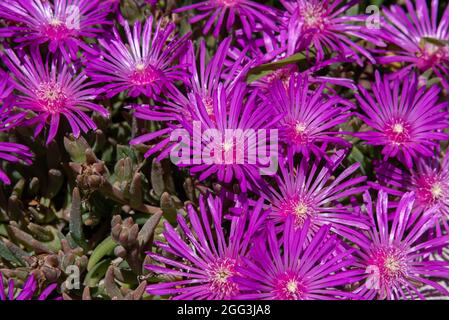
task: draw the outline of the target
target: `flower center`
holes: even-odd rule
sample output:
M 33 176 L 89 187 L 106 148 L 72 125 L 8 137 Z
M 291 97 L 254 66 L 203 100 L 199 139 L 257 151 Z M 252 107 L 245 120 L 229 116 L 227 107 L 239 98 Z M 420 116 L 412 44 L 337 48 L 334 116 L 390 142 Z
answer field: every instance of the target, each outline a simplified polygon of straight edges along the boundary
M 278 69 L 266 76 L 264 80 L 270 85 L 277 80 L 283 81 L 282 82 L 285 88 L 288 88 L 292 74 L 297 74 L 298 69 L 296 65 L 288 65 Z
M 436 174 L 430 174 L 424 176 L 418 177 L 414 182 L 416 189 L 415 191 L 419 204 L 425 207 L 429 207 L 436 204 L 445 198 L 447 188 L 447 184 Z
M 427 43 L 429 42 L 424 42 L 425 44 L 421 47 L 421 51 L 418 54 L 418 58 L 417 66 L 421 71 L 425 71 L 431 68 L 444 62 L 449 63 L 449 45 L 444 46 L 440 46 L 435 44 Z
M 226 152 L 228 152 L 232 150 L 234 145 L 234 143 L 230 141 L 225 141 L 223 144 L 223 150 Z
M 38 99 L 39 104 L 44 111 L 51 113 L 59 113 L 62 109 L 66 108 L 67 102 L 67 96 L 60 84 L 55 82 L 45 82 L 40 84 L 38 89 L 36 91 L 36 95 Z
M 46 24 L 44 24 L 41 30 L 43 31 L 41 31 L 43 35 L 51 40 L 63 40 L 69 38 L 72 34 L 73 31 L 67 27 L 66 23 L 56 17 L 53 17 L 48 20 Z
M 380 283 L 385 287 L 385 286 L 389 287 L 395 283 L 402 281 L 406 274 L 407 274 L 408 268 L 406 257 L 402 250 L 396 247 L 389 247 L 385 248 L 380 248 L 373 252 L 371 263 L 378 268 L 378 274 Z
M 292 142 L 298 145 L 307 145 L 309 142 L 309 136 L 306 123 L 301 121 L 297 121 L 287 125 L 287 140 Z
M 231 297 L 238 292 L 238 285 L 230 278 L 236 274 L 235 269 L 237 263 L 234 259 L 226 258 L 221 258 L 210 264 L 206 272 L 208 276 L 209 286 L 210 291 L 214 293 L 219 295 L 222 299 Z
M 440 183 L 436 183 L 432 186 L 431 191 L 432 195 L 435 199 L 439 199 L 442 196 L 443 192 L 443 191 L 442 187 Z
M 280 216 L 286 218 L 291 215 L 294 219 L 295 227 L 299 228 L 303 226 L 304 222 L 309 218 L 313 217 L 315 214 L 315 210 L 312 202 L 309 200 L 299 196 L 295 196 L 289 200 L 284 201 L 277 209 Z
M 131 73 L 129 77 L 131 83 L 138 86 L 142 86 L 154 83 L 156 81 L 160 78 L 158 70 L 154 68 L 150 65 L 148 65 L 142 62 L 139 62 L 135 64 L 134 69 Z
M 402 124 L 398 123 L 394 125 L 393 128 L 393 132 L 394 132 L 398 134 L 402 134 L 404 132 L 404 128 Z
M 306 124 L 302 122 L 298 122 L 295 126 L 295 129 L 298 134 L 303 134 L 305 132 L 306 128 Z
M 297 275 L 291 272 L 287 272 L 279 276 L 274 286 L 273 294 L 277 300 L 300 300 L 304 298 L 305 288 L 302 282 Z
M 392 122 L 386 125 L 385 132 L 386 135 L 388 139 L 392 144 L 397 145 L 401 145 L 405 143 L 409 140 L 410 136 L 411 127 L 410 124 L 405 121 L 401 119 L 397 119 Z
M 49 21 L 49 24 L 54 27 L 60 26 L 62 23 L 62 21 L 55 17 L 53 18 Z
M 325 23 L 325 18 L 326 11 L 322 4 L 318 2 L 319 3 L 313 3 L 307 2 L 300 5 L 299 9 L 300 15 L 303 19 L 304 23 L 303 27 L 307 30 L 312 29 L 318 29 L 323 30 Z
M 301 202 L 299 203 L 298 203 L 295 209 L 295 215 L 301 218 L 304 218 L 306 216 L 309 209 L 307 205 Z

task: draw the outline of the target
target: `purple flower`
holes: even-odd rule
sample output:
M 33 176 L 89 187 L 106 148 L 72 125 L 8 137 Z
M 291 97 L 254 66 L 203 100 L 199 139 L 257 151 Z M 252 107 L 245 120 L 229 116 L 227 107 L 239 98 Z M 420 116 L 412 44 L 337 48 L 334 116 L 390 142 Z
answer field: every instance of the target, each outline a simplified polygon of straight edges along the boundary
M 321 145 L 331 143 L 346 147 L 351 145 L 341 137 L 337 137 L 338 131 L 331 131 L 337 126 L 347 121 L 351 115 L 349 111 L 352 107 L 352 103 L 336 95 L 330 95 L 323 93 L 327 87 L 327 83 L 322 83 L 318 88 L 314 89 L 311 85 L 308 75 L 293 75 L 286 86 L 280 79 L 274 82 L 268 94 L 268 98 L 276 113 L 282 114 L 283 118 L 278 122 L 280 133 L 280 138 L 288 147 L 288 153 L 301 153 L 307 158 L 312 153 L 318 156 L 324 153 L 321 148 Z
M 416 167 L 409 170 L 404 170 L 388 162 L 381 162 L 376 164 L 376 174 L 379 181 L 379 185 L 374 184 L 374 187 L 385 191 L 394 195 L 401 196 L 406 192 L 414 192 L 416 198 L 415 203 L 415 208 L 419 211 L 426 211 L 433 208 L 436 216 L 436 235 L 440 236 L 444 233 L 442 227 L 449 232 L 448 217 L 449 219 L 449 157 L 447 154 L 441 159 L 434 157 L 427 159 L 419 159 L 416 163 Z
M 449 84 L 448 80 L 449 72 L 449 6 L 448 4 L 438 24 L 438 14 L 439 0 L 431 1 L 430 13 L 426 0 L 417 0 L 415 7 L 411 1 L 405 0 L 407 12 L 398 5 L 393 5 L 389 8 L 382 9 L 386 19 L 382 24 L 382 28 L 380 34 L 385 41 L 394 45 L 397 49 L 391 55 L 391 49 L 379 51 L 384 54 L 375 59 L 380 63 L 385 64 L 399 62 L 404 63 L 407 65 L 395 74 L 400 76 L 408 73 L 412 67 L 416 67 L 422 72 L 431 69 L 441 80 L 444 86 L 449 90 Z
M 394 213 L 388 212 L 388 200 L 386 192 L 380 191 L 373 210 L 373 201 L 367 191 L 364 196 L 366 210 L 372 226 L 370 230 L 365 232 L 366 237 L 363 241 L 359 240 L 355 242 L 360 249 L 356 252 L 360 267 L 366 271 L 364 276 L 366 280 L 355 292 L 369 299 L 424 299 L 424 295 L 420 291 L 420 286 L 427 285 L 449 297 L 449 292 L 431 278 L 442 278 L 447 279 L 449 275 L 449 262 L 432 260 L 429 256 L 440 248 L 449 244 L 449 236 L 447 235 L 428 240 L 423 236 L 433 224 L 434 214 L 430 211 L 418 213 L 412 210 L 415 200 L 414 193 L 406 193 L 401 199 Z
M 245 73 L 242 68 L 234 80 L 215 82 L 222 75 L 220 68 L 228 45 L 225 43 L 206 67 L 203 50 L 199 75 L 194 72 L 189 85 L 191 92 L 185 97 L 177 90 L 173 90 L 172 98 L 173 102 L 168 101 L 164 105 L 151 109 L 147 106 L 138 107 L 136 116 L 141 119 L 171 121 L 166 128 L 132 139 L 131 144 L 140 144 L 170 134 L 169 138 L 165 137 L 144 155 L 147 157 L 161 150 L 160 158 L 165 157 L 175 149 L 179 150 L 184 142 L 192 155 L 186 161 L 180 161 L 177 165 L 190 166 L 192 173 L 201 173 L 198 179 L 203 180 L 214 174 L 223 182 L 231 183 L 235 177 L 240 183 L 242 191 L 255 184 L 260 178 L 260 171 L 270 165 L 261 162 L 259 157 L 255 157 L 258 149 L 276 147 L 268 143 L 268 139 L 275 139 L 269 133 L 278 118 L 272 116 L 272 111 L 267 102 L 262 100 L 257 90 L 250 91 L 247 85 L 240 78 L 240 74 Z M 173 140 L 172 134 L 178 134 L 181 128 L 189 137 L 190 142 Z M 266 136 L 258 135 L 260 131 L 264 132 Z M 207 140 L 208 132 L 210 137 L 213 141 Z M 202 136 L 197 139 L 198 134 Z M 233 136 L 229 137 L 230 132 Z
M 173 11 L 177 13 L 196 9 L 201 12 L 188 21 L 193 24 L 202 20 L 207 19 L 203 29 L 203 33 L 208 34 L 214 24 L 213 32 L 213 36 L 217 38 L 222 28 L 223 23 L 226 18 L 225 28 L 229 33 L 235 26 L 237 17 L 240 21 L 244 32 L 248 39 L 251 39 L 253 32 L 262 29 L 270 31 L 277 30 L 276 19 L 277 10 L 268 6 L 249 0 L 207 0 L 179 8 Z
M 387 77 L 382 78 L 377 71 L 375 75 L 376 80 L 372 87 L 373 96 L 369 94 L 367 90 L 359 85 L 360 95 L 355 95 L 365 115 L 360 115 L 361 119 L 374 130 L 354 134 L 370 144 L 383 146 L 382 154 L 385 160 L 391 157 L 396 157 L 410 169 L 413 165 L 413 160 L 422 157 L 431 157 L 434 153 L 434 148 L 438 145 L 437 141 L 448 139 L 449 135 L 441 131 L 449 127 L 448 114 L 445 110 L 449 103 L 445 102 L 438 103 L 440 89 L 435 85 L 427 90 L 424 86 L 419 87 L 416 75 L 412 74 L 402 80 L 398 79 L 391 80 Z
M 49 50 L 54 53 L 58 51 L 62 53 L 66 60 L 75 59 L 77 56 L 78 47 L 86 47 L 81 38 L 93 38 L 103 31 L 98 25 L 110 24 L 106 19 L 108 12 L 108 4 L 103 1 L 96 0 L 6 0 L 0 2 L 0 17 L 17 24 L 14 26 L 9 26 L 0 30 L 0 36 L 7 37 L 12 37 L 14 41 L 19 42 L 23 45 L 28 45 L 37 46 L 44 43 L 49 43 Z
M 100 105 L 91 102 L 96 96 L 94 88 L 90 87 L 90 83 L 86 81 L 87 77 L 83 71 L 77 71 L 60 59 L 49 59 L 44 63 L 39 51 L 32 51 L 31 55 L 25 55 L 19 59 L 11 49 L 5 49 L 6 56 L 4 60 L 14 77 L 17 92 L 15 105 L 23 110 L 35 112 L 36 116 L 26 122 L 28 124 L 37 124 L 35 131 L 36 137 L 49 121 L 50 126 L 47 140 L 47 144 L 54 140 L 58 130 L 61 116 L 67 120 L 71 127 L 75 137 L 79 137 L 81 132 L 86 132 L 90 129 L 96 129 L 96 125 L 85 111 L 96 111 L 104 117 L 108 117 L 108 111 Z
M 353 37 L 366 40 L 380 46 L 384 45 L 365 24 L 367 20 L 367 16 L 363 15 L 351 16 L 344 15 L 346 11 L 355 5 L 360 1 L 354 0 L 350 1 L 336 0 L 281 0 L 281 2 L 287 10 L 286 17 L 286 29 L 281 32 L 285 32 L 288 39 L 289 51 L 299 52 L 312 47 L 316 50 L 317 58 L 320 61 L 324 59 L 326 50 L 336 53 L 345 58 L 350 57 L 360 64 L 362 63 L 359 54 L 365 55 L 372 63 L 374 60 L 368 50 L 351 39 Z
M 113 31 L 114 37 L 110 39 L 100 39 L 101 50 L 94 56 L 87 58 L 87 72 L 92 79 L 94 84 L 103 84 L 102 92 L 106 92 L 109 98 L 127 90 L 130 97 L 136 97 L 143 94 L 149 97 L 154 97 L 160 94 L 163 89 L 170 91 L 174 88 L 173 82 L 186 79 L 187 75 L 185 71 L 186 67 L 181 65 L 173 65 L 174 61 L 183 52 L 188 34 L 180 38 L 173 37 L 176 27 L 174 23 L 165 24 L 161 19 L 153 33 L 153 17 L 149 16 L 143 26 L 138 20 L 131 31 L 127 21 L 122 18 L 120 20 L 126 35 L 126 41 L 122 40 L 119 32 L 115 27 Z
M 326 226 L 321 227 L 309 242 L 308 240 L 309 226 L 310 220 L 306 221 L 302 229 L 295 228 L 293 219 L 288 219 L 284 226 L 282 236 L 278 237 L 278 232 L 273 224 L 269 224 L 267 232 L 256 240 L 254 246 L 249 255 L 242 258 L 243 262 L 242 266 L 238 267 L 235 279 L 242 293 L 236 297 L 237 299 L 266 300 L 320 300 L 353 299 L 359 298 L 355 294 L 341 290 L 342 286 L 349 285 L 359 280 L 363 271 L 348 269 L 354 264 L 355 260 L 352 256 L 353 250 L 345 249 L 341 244 L 336 235 L 331 235 L 329 231 L 330 227 Z
M 6 288 L 6 292 L 4 286 L 2 273 L 0 271 L 0 301 L 9 300 L 33 300 L 33 298 L 37 292 L 37 282 L 34 276 L 32 275 L 29 276 L 20 290 L 18 294 L 15 287 L 14 280 L 10 279 Z M 37 300 L 46 300 L 53 292 L 56 288 L 58 284 L 51 284 L 43 290 L 37 298 Z
M 147 292 L 153 295 L 169 296 L 174 299 L 191 300 L 217 300 L 230 299 L 239 293 L 239 286 L 232 280 L 236 273 L 236 269 L 252 244 L 253 236 L 258 233 L 266 214 L 262 209 L 262 200 L 259 200 L 253 208 L 247 207 L 240 216 L 231 216 L 229 221 L 224 219 L 226 213 L 221 199 L 210 196 L 205 200 L 201 195 L 200 200 L 200 210 L 199 215 L 190 204 L 187 209 L 189 224 L 182 215 L 178 215 L 179 233 L 167 222 L 165 226 L 164 237 L 167 243 L 157 243 L 158 248 L 162 250 L 165 254 L 153 253 L 147 253 L 151 258 L 159 263 L 145 266 L 148 270 L 160 274 L 172 276 L 177 280 L 147 285 Z M 222 226 L 228 222 L 231 224 L 227 235 Z M 166 257 L 168 253 L 171 258 Z
M 275 186 L 267 186 L 263 192 L 265 197 L 271 202 L 271 213 L 269 217 L 277 224 L 283 223 L 290 217 L 294 217 L 294 225 L 298 228 L 302 227 L 307 219 L 311 220 L 310 232 L 315 232 L 323 225 L 332 224 L 332 230 L 339 234 L 351 239 L 353 233 L 350 226 L 367 229 L 366 219 L 360 216 L 352 205 L 343 205 L 337 201 L 363 192 L 367 187 L 359 185 L 366 180 L 365 176 L 349 178 L 360 166 L 357 162 L 345 169 L 340 175 L 333 177 L 335 169 L 340 165 L 346 155 L 341 150 L 322 165 L 320 158 L 313 160 L 303 157 L 298 167 L 294 168 L 293 158 L 289 157 L 280 167 L 280 174 L 275 177 Z

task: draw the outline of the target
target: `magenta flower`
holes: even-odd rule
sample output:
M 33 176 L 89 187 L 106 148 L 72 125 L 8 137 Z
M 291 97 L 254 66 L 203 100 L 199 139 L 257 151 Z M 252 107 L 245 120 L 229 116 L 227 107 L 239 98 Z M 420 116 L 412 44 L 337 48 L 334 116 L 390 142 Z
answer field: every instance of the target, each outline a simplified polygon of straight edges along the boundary
M 321 149 L 321 145 L 330 143 L 346 147 L 351 145 L 342 138 L 337 136 L 339 130 L 335 130 L 336 126 L 347 121 L 352 114 L 348 111 L 353 107 L 350 102 L 336 95 L 330 95 L 323 93 L 328 84 L 323 83 L 315 90 L 311 85 L 308 75 L 293 75 L 288 82 L 287 86 L 280 80 L 274 82 L 268 94 L 268 98 L 276 113 L 282 114 L 283 118 L 278 122 L 280 133 L 280 138 L 288 148 L 288 153 L 302 153 L 305 157 L 309 157 L 312 152 L 317 156 L 322 156 L 326 154 Z
M 373 63 L 374 59 L 367 49 L 350 38 L 355 37 L 382 46 L 384 45 L 372 31 L 365 24 L 367 20 L 367 15 L 347 16 L 343 14 L 359 2 L 356 0 L 349 1 L 337 0 L 299 0 L 295 1 L 287 0 L 281 0 L 281 2 L 287 10 L 286 17 L 286 28 L 283 32 L 287 33 L 288 41 L 289 51 L 299 52 L 312 47 L 316 50 L 316 56 L 319 61 L 323 60 L 327 50 L 333 53 L 337 53 L 344 58 L 351 58 L 361 64 L 360 54 L 366 57 Z
M 449 139 L 449 135 L 441 131 L 449 127 L 447 110 L 445 110 L 449 103 L 445 102 L 438 103 L 440 89 L 436 85 L 427 90 L 424 86 L 419 88 L 415 73 L 402 80 L 398 79 L 391 80 L 387 77 L 382 78 L 377 71 L 375 75 L 376 80 L 372 87 L 373 96 L 369 94 L 365 88 L 359 85 L 360 95 L 355 95 L 365 114 L 359 117 L 374 130 L 363 132 L 359 132 L 355 134 L 369 144 L 383 146 L 382 154 L 385 160 L 391 157 L 396 157 L 410 169 L 413 165 L 413 160 L 422 157 L 431 157 L 434 153 L 434 148 L 438 145 L 437 141 Z
M 284 226 L 282 236 L 278 237 L 278 232 L 273 224 L 268 224 L 268 229 L 264 236 L 257 239 L 249 255 L 242 258 L 243 262 L 242 266 L 238 267 L 235 279 L 242 293 L 237 295 L 236 299 L 267 300 L 320 300 L 357 299 L 358 295 L 340 290 L 342 286 L 349 285 L 359 280 L 363 271 L 348 269 L 354 264 L 355 260 L 352 256 L 353 250 L 343 248 L 336 235 L 331 235 L 329 231 L 330 227 L 326 226 L 321 227 L 309 242 L 307 239 L 309 231 L 308 229 L 310 221 L 306 221 L 302 229 L 295 228 L 293 219 L 288 219 Z
M 37 46 L 44 43 L 49 43 L 49 50 L 54 53 L 60 51 L 67 61 L 77 58 L 77 52 L 79 47 L 85 47 L 82 38 L 95 38 L 104 30 L 98 27 L 110 23 L 105 19 L 109 11 L 108 4 L 103 1 L 97 0 L 6 0 L 0 2 L 0 17 L 18 25 L 9 26 L 0 30 L 0 36 L 7 37 L 11 37 L 17 42 L 24 46 Z
M 9 300 L 33 300 L 33 298 L 37 292 L 37 282 L 34 276 L 32 275 L 29 276 L 22 287 L 18 293 L 15 287 L 14 280 L 10 279 L 7 288 L 6 292 L 3 281 L 3 276 L 0 271 L 0 301 Z M 37 300 L 46 300 L 53 292 L 56 288 L 58 284 L 51 284 L 43 290 L 37 298 Z
M 449 4 L 441 15 L 441 19 L 438 23 L 438 16 L 439 0 L 431 1 L 430 9 L 425 0 L 417 0 L 415 7 L 411 1 L 405 0 L 407 11 L 398 5 L 393 5 L 389 8 L 382 9 L 386 19 L 382 24 L 382 28 L 380 34 L 385 41 L 394 45 L 397 49 L 393 50 L 393 54 L 389 53 L 385 50 L 379 50 L 384 54 L 376 58 L 378 62 L 384 64 L 400 62 L 407 65 L 395 74 L 400 76 L 408 73 L 411 68 L 415 67 L 424 72 L 430 69 L 440 78 L 445 88 L 449 90 Z
M 420 286 L 426 285 L 449 297 L 449 292 L 431 278 L 442 278 L 447 279 L 449 275 L 449 262 L 430 259 L 430 255 L 449 243 L 449 236 L 447 235 L 428 240 L 423 236 L 433 224 L 434 214 L 430 211 L 417 213 L 412 209 L 416 198 L 412 192 L 404 194 L 393 214 L 388 213 L 388 200 L 386 192 L 380 191 L 373 211 L 373 202 L 368 192 L 364 196 L 366 210 L 372 226 L 366 234 L 366 239 L 354 242 L 360 247 L 356 254 L 359 258 L 359 266 L 366 271 L 364 277 L 366 281 L 355 292 L 369 299 L 425 299 L 424 295 L 420 291 Z
M 419 211 L 425 211 L 433 209 L 436 217 L 436 235 L 441 236 L 444 232 L 442 228 L 449 232 L 449 157 L 447 154 L 441 159 L 434 157 L 427 159 L 421 159 L 416 162 L 416 167 L 409 170 L 404 170 L 389 163 L 381 162 L 376 166 L 376 172 L 380 185 L 374 185 L 375 187 L 394 195 L 401 196 L 406 192 L 414 192 L 416 198 L 415 203 L 415 208 Z
M 248 39 L 252 39 L 252 33 L 261 29 L 265 29 L 269 31 L 277 30 L 276 19 L 277 10 L 268 6 L 249 0 L 207 0 L 173 10 L 177 13 L 196 9 L 201 12 L 188 21 L 193 24 L 202 20 L 207 19 L 202 32 L 206 35 L 213 28 L 213 36 L 217 38 L 222 28 L 223 24 L 226 18 L 225 27 L 229 33 L 235 26 L 237 17 L 240 21 L 244 32 Z
M 101 51 L 98 51 L 96 56 L 89 57 L 87 61 L 87 72 L 92 79 L 94 84 L 102 84 L 102 90 L 109 98 L 127 90 L 130 97 L 136 97 L 143 94 L 149 97 L 154 97 L 159 95 L 163 89 L 170 91 L 174 88 L 173 82 L 187 78 L 186 66 L 173 64 L 185 48 L 186 40 L 189 34 L 179 38 L 173 37 L 176 27 L 174 23 L 163 25 L 161 19 L 153 33 L 153 17 L 149 16 L 143 26 L 138 20 L 131 31 L 127 21 L 120 19 L 126 35 L 126 41 L 122 40 L 119 32 L 115 27 L 113 31 L 114 37 L 110 39 L 100 39 Z
M 340 151 L 322 165 L 319 159 L 312 160 L 303 157 L 297 169 L 293 164 L 293 158 L 289 157 L 280 167 L 280 173 L 275 178 L 275 186 L 268 186 L 263 190 L 264 197 L 270 201 L 271 211 L 269 218 L 273 220 L 276 225 L 284 223 L 289 217 L 293 217 L 296 228 L 301 228 L 307 219 L 311 220 L 310 232 L 315 232 L 323 225 L 332 224 L 332 231 L 351 239 L 354 232 L 349 227 L 353 226 L 363 229 L 367 228 L 366 219 L 359 214 L 352 205 L 343 205 L 338 201 L 363 192 L 367 187 L 359 185 L 367 179 L 363 176 L 348 178 L 360 167 L 357 162 L 346 169 L 339 175 L 333 178 L 334 171 L 341 163 L 345 156 L 343 151 Z
M 239 293 L 239 287 L 232 278 L 236 275 L 236 269 L 252 244 L 253 237 L 257 234 L 262 225 L 266 213 L 262 209 L 262 203 L 261 199 L 253 208 L 246 208 L 240 216 L 230 216 L 230 233 L 226 236 L 222 229 L 226 213 L 223 208 L 223 204 L 221 199 L 210 196 L 205 200 L 201 195 L 200 200 L 200 210 L 199 215 L 191 204 L 187 208 L 189 224 L 182 215 L 178 215 L 179 230 L 181 235 L 168 223 L 165 224 L 164 237 L 168 243 L 157 243 L 158 248 L 162 250 L 165 254 L 153 253 L 147 253 L 151 258 L 159 263 L 145 266 L 148 270 L 160 274 L 174 276 L 177 280 L 147 285 L 147 292 L 153 295 L 169 296 L 173 299 L 192 300 L 217 300 L 230 299 Z M 170 259 L 165 255 L 170 253 Z
M 272 129 L 278 118 L 273 116 L 271 108 L 260 98 L 257 90 L 250 93 L 246 84 L 238 80 L 229 93 L 221 82 L 217 89 L 210 92 L 212 96 L 209 100 L 199 93 L 189 95 L 189 101 L 183 106 L 182 113 L 177 111 L 164 115 L 164 108 L 158 109 L 161 119 L 176 120 L 174 124 L 168 124 L 166 128 L 133 139 L 130 144 L 139 144 L 165 135 L 170 134 L 146 153 L 147 157 L 160 149 L 165 157 L 169 153 L 173 157 L 174 152 L 182 153 L 182 149 L 188 149 L 189 158 L 183 153 L 181 158 L 177 165 L 190 167 L 190 173 L 199 173 L 199 179 L 203 180 L 215 174 L 220 182 L 230 183 L 236 178 L 243 192 L 249 187 L 253 187 L 259 183 L 261 170 L 272 170 L 271 165 L 277 165 L 263 155 L 277 156 L 277 143 L 274 139 L 278 131 Z M 140 109 L 137 117 L 149 120 L 156 119 L 157 114 L 150 110 Z M 181 141 L 172 138 L 171 134 L 179 134 Z M 178 132 L 181 127 L 184 132 Z M 170 144 L 173 140 L 177 143 Z
M 17 92 L 15 105 L 23 110 L 35 112 L 36 116 L 26 122 L 28 124 L 37 124 L 35 131 L 35 137 L 39 134 L 48 122 L 50 126 L 47 140 L 47 144 L 54 140 L 59 127 L 61 116 L 67 120 L 71 127 L 75 137 L 79 137 L 81 132 L 86 132 L 91 129 L 95 130 L 96 126 L 92 119 L 84 112 L 89 111 L 97 112 L 104 117 L 108 117 L 108 111 L 100 105 L 91 102 L 96 96 L 95 91 L 86 80 L 87 77 L 83 71 L 76 72 L 74 68 L 55 58 L 49 59 L 44 63 L 39 51 L 32 51 L 31 55 L 24 55 L 20 60 L 11 49 L 5 49 L 6 56 L 4 60 L 14 77 Z

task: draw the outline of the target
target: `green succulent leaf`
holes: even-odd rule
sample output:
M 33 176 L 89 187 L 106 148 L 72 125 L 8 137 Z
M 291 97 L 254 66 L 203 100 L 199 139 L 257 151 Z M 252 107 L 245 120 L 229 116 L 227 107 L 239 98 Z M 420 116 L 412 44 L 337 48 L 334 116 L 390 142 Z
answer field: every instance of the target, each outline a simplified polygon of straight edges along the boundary
M 91 267 L 86 275 L 84 282 L 84 285 L 92 288 L 97 286 L 99 282 L 103 279 L 109 266 L 111 262 L 111 259 L 105 259 Z
M 0 241 L 0 257 L 1 257 L 13 263 L 15 263 L 22 266 L 24 265 L 22 261 L 17 258 L 4 244 L 4 243 Z
M 109 235 L 109 237 L 102 241 L 94 250 L 88 262 L 87 270 L 90 271 L 103 257 L 108 256 L 112 254 L 114 249 L 117 245 L 117 244 Z
M 305 70 L 309 64 L 308 61 L 309 59 L 313 58 L 314 54 L 312 52 L 308 57 L 305 53 L 300 52 L 283 59 L 274 62 L 261 65 L 254 68 L 249 71 L 247 77 L 247 83 L 251 83 L 260 79 L 287 65 L 298 64 L 301 70 Z
M 449 45 L 449 40 L 435 39 L 436 38 L 427 37 L 423 37 L 422 39 L 423 41 L 437 46 L 442 47 Z

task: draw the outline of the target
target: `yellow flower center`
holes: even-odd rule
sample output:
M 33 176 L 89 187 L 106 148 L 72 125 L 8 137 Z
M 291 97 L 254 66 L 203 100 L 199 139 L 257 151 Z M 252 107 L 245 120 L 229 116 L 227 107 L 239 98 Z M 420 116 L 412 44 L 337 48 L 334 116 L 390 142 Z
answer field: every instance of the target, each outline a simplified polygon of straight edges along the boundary
M 398 123 L 396 123 L 393 127 L 393 132 L 398 133 L 396 134 L 400 134 L 404 132 L 404 128 L 402 124 Z
M 431 189 L 431 192 L 434 198 L 440 198 L 442 196 L 443 190 L 441 184 L 437 182 L 437 183 L 434 184 Z
M 299 122 L 295 125 L 295 129 L 298 134 L 301 134 L 305 132 L 306 128 L 306 127 L 305 123 Z
M 287 284 L 287 286 L 286 284 L 287 290 L 288 292 L 293 294 L 297 292 L 298 288 L 298 285 L 296 281 L 292 280 L 290 280 Z

